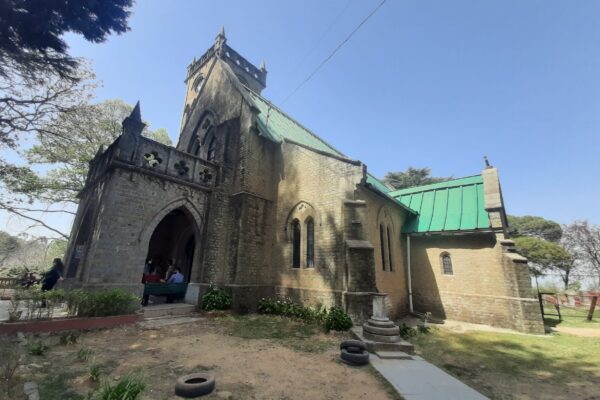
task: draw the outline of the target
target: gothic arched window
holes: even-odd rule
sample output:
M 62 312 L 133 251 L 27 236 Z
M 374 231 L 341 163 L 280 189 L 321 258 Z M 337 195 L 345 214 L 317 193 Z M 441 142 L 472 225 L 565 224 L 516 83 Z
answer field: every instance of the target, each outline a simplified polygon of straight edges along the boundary
M 389 270 L 392 271 L 394 270 L 393 266 L 392 255 L 391 239 L 390 228 L 391 227 L 387 226 L 387 238 L 388 252 Z
M 215 157 L 216 149 L 216 138 L 212 132 L 211 131 L 207 150 L 206 159 L 209 161 L 213 161 Z
M 442 269 L 444 274 L 447 275 L 453 275 L 453 270 L 451 258 L 449 253 L 445 252 L 446 253 L 442 253 L 441 257 Z
M 384 230 L 383 225 L 380 224 L 379 228 L 380 234 L 380 248 L 381 252 L 382 268 L 385 272 L 386 268 L 386 264 L 385 249 L 385 245 Z
M 294 219 L 292 223 L 292 235 L 293 247 L 292 268 L 300 268 L 300 262 L 301 254 L 300 256 L 301 246 L 301 230 L 300 223 L 298 219 Z
M 306 267 L 310 268 L 314 267 L 314 223 L 313 219 L 309 217 L 306 222 Z

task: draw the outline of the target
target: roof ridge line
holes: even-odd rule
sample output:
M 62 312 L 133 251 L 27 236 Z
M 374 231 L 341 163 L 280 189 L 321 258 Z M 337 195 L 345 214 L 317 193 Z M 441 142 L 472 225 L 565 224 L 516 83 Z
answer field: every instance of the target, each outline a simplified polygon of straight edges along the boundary
M 257 93 L 242 83 L 242 86 L 256 96 L 264 101 L 283 115 L 292 122 L 323 143 L 338 153 L 342 156 L 348 158 L 345 154 L 340 151 L 335 147 L 326 141 L 318 135 L 299 122 L 268 99 Z
M 397 189 L 390 191 L 390 195 L 392 193 L 406 191 L 416 190 L 420 188 L 426 188 L 427 186 L 438 185 L 469 178 L 482 177 L 481 173 L 475 175 L 467 176 L 459 178 L 451 179 L 451 180 L 433 183 L 429 183 L 429 184 L 410 187 L 401 189 Z M 424 192 L 432 190 L 440 189 L 442 188 L 434 188 L 430 189 L 426 189 L 421 190 L 419 191 Z M 478 183 L 471 183 L 467 185 L 469 185 L 476 184 L 480 184 Z

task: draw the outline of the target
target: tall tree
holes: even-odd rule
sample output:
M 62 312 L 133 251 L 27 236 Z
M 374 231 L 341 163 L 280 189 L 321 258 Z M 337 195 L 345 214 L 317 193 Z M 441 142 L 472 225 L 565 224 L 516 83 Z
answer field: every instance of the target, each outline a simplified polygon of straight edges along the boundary
M 542 275 L 548 271 L 556 271 L 561 277 L 566 290 L 569 286 L 571 275 L 575 268 L 572 256 L 564 247 L 557 243 L 551 242 L 540 238 L 529 236 L 522 236 L 514 239 L 517 250 L 519 253 L 528 258 L 529 262 L 533 265 L 531 269 L 533 274 L 537 276 Z
M 558 243 L 562 236 L 562 227 L 556 222 L 535 216 L 508 216 L 509 230 L 509 235 L 514 237 L 525 236 L 530 236 L 556 243 Z
M 133 2 L 132 0 L 104 0 L 100 1 L 80 0 L 54 0 L 50 1 L 28 0 L 2 0 L 0 4 L 0 75 L 7 76 L 10 70 L 20 71 L 21 77 L 35 80 L 40 73 L 46 74 L 49 70 L 63 78 L 78 78 L 73 74 L 78 64 L 78 60 L 68 54 L 68 47 L 63 38 L 64 34 L 69 32 L 81 35 L 87 40 L 96 43 L 104 42 L 111 33 L 124 33 L 129 29 L 127 22 Z
M 123 119 L 131 113 L 132 107 L 120 100 L 109 100 L 98 104 L 82 106 L 75 110 L 60 115 L 46 126 L 45 130 L 55 133 L 51 135 L 37 133 L 37 143 L 24 153 L 28 166 L 12 167 L 9 174 L 0 175 L 1 180 L 10 196 L 5 195 L 0 200 L 0 207 L 36 223 L 66 238 L 66 233 L 50 225 L 39 217 L 44 213 L 57 213 L 74 214 L 74 207 L 78 202 L 77 195 L 84 187 L 90 161 L 101 147 L 107 147 L 119 136 Z M 173 144 L 166 130 L 162 128 L 155 131 L 146 128 L 144 135 L 168 145 Z M 32 206 L 33 202 L 43 206 Z
M 383 179 L 383 182 L 395 189 L 400 189 L 424 185 L 446 181 L 453 179 L 452 177 L 432 177 L 430 168 L 419 168 L 409 167 L 406 171 L 388 172 Z
M 600 288 L 600 227 L 590 224 L 585 220 L 581 221 L 576 221 L 571 224 L 566 226 L 564 230 L 564 242 L 566 246 L 574 255 L 576 260 L 581 266 L 592 274 L 596 276 L 598 288 Z

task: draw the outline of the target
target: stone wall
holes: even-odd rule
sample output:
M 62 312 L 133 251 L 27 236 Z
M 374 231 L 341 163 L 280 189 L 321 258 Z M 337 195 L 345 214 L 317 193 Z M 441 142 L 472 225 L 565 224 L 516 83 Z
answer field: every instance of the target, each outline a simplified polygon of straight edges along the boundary
M 406 218 L 406 211 L 389 200 L 362 187 L 358 193 L 358 197 L 364 199 L 368 205 L 365 220 L 365 227 L 366 239 L 373 244 L 377 291 L 388 294 L 386 301 L 390 318 L 402 317 L 408 313 L 408 297 L 405 255 L 405 241 L 401 235 L 402 227 Z M 379 230 L 380 225 L 391 227 L 392 268 L 386 265 L 384 270 L 384 257 L 388 258 L 385 238 L 383 248 L 384 252 L 383 256 Z
M 206 192 L 145 174 L 120 168 L 116 168 L 106 173 L 100 186 L 102 190 L 98 200 L 98 216 L 89 241 L 85 243 L 84 257 L 80 260 L 76 275 L 76 281 L 83 286 L 119 286 L 138 291 L 150 239 L 155 228 L 168 213 L 176 209 L 185 209 L 193 220 L 197 231 L 197 250 L 193 263 L 192 272 L 201 268 L 201 233 L 203 229 L 203 220 L 208 198 Z M 74 226 L 75 235 L 78 227 Z M 74 256 L 71 250 L 70 257 Z
M 431 312 L 436 317 L 490 325 L 518 330 L 531 333 L 543 333 L 543 326 L 539 306 L 531 291 L 531 285 L 526 260 L 514 253 L 501 243 L 502 237 L 490 234 L 471 234 L 456 236 L 416 236 L 411 238 L 411 267 L 414 309 L 418 312 Z M 453 275 L 447 275 L 443 273 L 441 258 L 442 253 L 448 253 L 452 261 Z

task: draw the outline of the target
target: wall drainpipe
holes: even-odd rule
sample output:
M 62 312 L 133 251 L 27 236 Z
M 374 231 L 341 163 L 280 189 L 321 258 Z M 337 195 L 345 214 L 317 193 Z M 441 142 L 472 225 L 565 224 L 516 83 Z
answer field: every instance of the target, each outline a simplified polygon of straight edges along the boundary
M 407 275 L 408 287 L 409 307 L 409 311 L 411 314 L 414 313 L 413 306 L 412 288 L 411 275 L 411 245 L 410 234 L 407 234 Z

